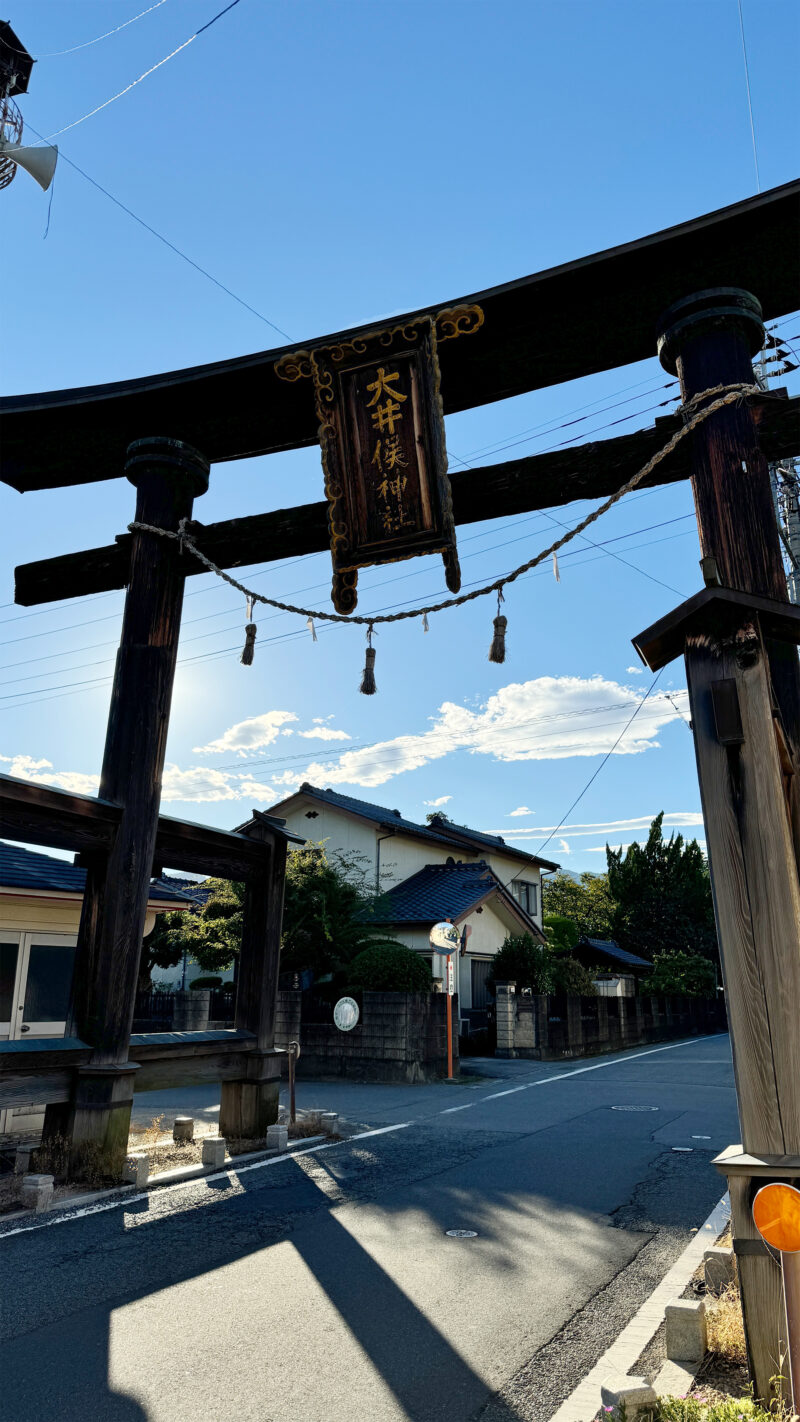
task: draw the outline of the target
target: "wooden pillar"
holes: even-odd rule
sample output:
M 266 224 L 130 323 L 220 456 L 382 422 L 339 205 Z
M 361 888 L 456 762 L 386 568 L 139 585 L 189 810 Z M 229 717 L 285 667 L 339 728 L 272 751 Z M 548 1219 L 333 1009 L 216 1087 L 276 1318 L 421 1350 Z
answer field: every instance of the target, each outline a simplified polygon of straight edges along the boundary
M 72 1172 L 118 1174 L 127 1144 L 134 1066 L 127 1059 L 158 819 L 163 769 L 180 626 L 185 575 L 177 542 L 137 530 L 132 537 L 130 574 L 114 679 L 99 795 L 124 807 L 112 851 L 89 862 L 76 956 L 67 1032 L 93 1047 L 90 1065 L 79 1070 L 71 1102 L 46 1109 L 45 1138 L 64 1133 L 71 1142 Z M 152 437 L 134 442 L 127 451 L 126 474 L 137 489 L 136 521 L 177 532 L 180 519 L 191 516 L 194 497 L 208 488 L 208 464 L 198 452 L 179 441 Z
M 690 437 L 693 491 L 702 555 L 714 561 L 719 582 L 725 587 L 789 601 L 767 462 L 759 446 L 755 410 L 744 402 L 724 407 L 699 426 Z M 678 375 L 684 401 L 720 384 L 754 383 L 751 357 L 761 349 L 764 337 L 760 303 L 751 293 L 737 288 L 718 288 L 692 295 L 672 305 L 661 319 L 657 352 L 666 371 Z M 784 745 L 784 786 L 790 809 L 795 857 L 800 870 L 800 689 L 800 671 L 795 647 L 784 642 L 766 639 L 776 718 Z
M 744 596 L 672 620 L 684 648 L 695 745 L 732 1044 L 743 1151 L 757 1157 L 798 1157 L 800 1153 L 800 896 L 797 867 L 800 848 L 800 814 L 795 773 L 800 745 L 800 676 L 795 645 L 774 635 L 781 619 L 759 612 L 752 597 L 771 599 L 779 614 L 788 597 L 766 461 L 759 449 L 753 413 L 744 402 L 717 412 L 692 435 L 692 478 L 700 537 L 706 581 Z M 753 381 L 751 358 L 763 341 L 760 306 L 753 296 L 738 289 L 722 288 L 692 296 L 670 308 L 662 319 L 659 352 L 664 368 L 679 375 L 684 400 L 716 385 Z M 734 1234 L 748 1254 L 741 1276 L 748 1353 L 756 1395 L 767 1401 L 784 1324 L 772 1261 L 766 1253 L 752 1253 L 751 1191 L 740 1175 L 730 1179 Z M 654 670 L 676 653 L 648 659 Z
M 220 1134 L 227 1138 L 261 1139 L 266 1136 L 267 1127 L 277 1121 L 281 1066 L 285 1053 L 274 1048 L 287 846 L 286 838 L 260 820 L 258 814 L 244 832 L 264 842 L 264 870 L 246 884 L 242 939 L 237 982 L 235 1027 L 252 1033 L 257 1037 L 257 1050 L 247 1056 L 247 1077 L 221 1083 Z

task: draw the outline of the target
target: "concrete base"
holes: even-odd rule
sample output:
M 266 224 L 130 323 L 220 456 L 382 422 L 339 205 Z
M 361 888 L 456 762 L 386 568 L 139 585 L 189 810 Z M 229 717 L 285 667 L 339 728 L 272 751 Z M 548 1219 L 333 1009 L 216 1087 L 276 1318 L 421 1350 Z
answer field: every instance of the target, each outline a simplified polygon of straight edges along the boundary
M 72 1098 L 69 1102 L 47 1105 L 41 1147 L 36 1162 L 51 1168 L 54 1174 L 78 1181 L 120 1180 L 127 1155 L 134 1077 L 139 1065 L 126 1063 L 81 1066 L 76 1069 Z
M 48 1209 L 52 1201 L 54 1185 L 53 1176 L 48 1174 L 29 1174 L 23 1177 L 21 1193 L 21 1200 L 23 1208 L 30 1209 L 37 1213 Z
M 279 1077 L 280 1067 L 284 1054 L 271 1053 L 262 1060 L 254 1060 L 253 1066 L 261 1069 L 261 1080 L 224 1081 L 221 1086 L 221 1098 L 219 1120 L 219 1133 L 226 1139 L 243 1139 L 260 1140 L 266 1136 L 268 1128 L 278 1121 L 280 1081 Z
M 704 1252 L 704 1279 L 708 1292 L 713 1295 L 721 1294 L 736 1279 L 736 1268 L 735 1255 L 731 1247 L 727 1248 L 716 1246 Z
M 176 1116 L 173 1126 L 173 1140 L 177 1143 L 185 1143 L 192 1142 L 194 1138 L 194 1118 L 186 1116 Z
M 267 1132 L 267 1148 L 285 1151 L 288 1147 L 288 1128 L 284 1125 L 273 1124 L 268 1127 Z
M 123 1181 L 133 1184 L 139 1189 L 146 1187 L 149 1177 L 149 1163 L 147 1155 L 143 1153 L 133 1153 L 127 1156 L 123 1171 Z

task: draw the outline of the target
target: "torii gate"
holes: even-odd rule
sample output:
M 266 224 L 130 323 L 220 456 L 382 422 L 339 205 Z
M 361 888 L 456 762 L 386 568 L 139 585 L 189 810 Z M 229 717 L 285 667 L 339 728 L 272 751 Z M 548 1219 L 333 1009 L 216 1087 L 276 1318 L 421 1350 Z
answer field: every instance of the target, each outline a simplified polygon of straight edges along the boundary
M 199 1056 L 206 1079 L 223 1078 L 223 1117 L 258 1133 L 278 1109 L 273 1027 L 285 844 L 279 823 L 260 817 L 261 844 L 159 818 L 160 790 L 185 578 L 203 569 L 166 540 L 140 530 L 105 547 L 18 567 L 15 599 L 24 606 L 127 586 L 99 798 L 80 797 L 0 778 L 0 834 L 90 851 L 67 1041 L 11 1044 L 0 1050 L 0 1106 L 48 1099 L 46 1131 L 67 1130 L 76 1160 L 89 1145 L 113 1166 L 127 1137 L 135 1050 L 141 1082 L 197 1080 Z M 800 1177 L 800 789 L 799 609 L 788 604 L 766 462 L 800 452 L 800 400 L 772 390 L 715 413 L 646 482 L 656 484 L 692 477 L 707 588 L 634 642 L 652 669 L 685 652 L 734 1057 L 743 1142 L 718 1162 L 730 1179 L 751 1361 L 758 1393 L 767 1396 L 783 1322 L 774 1264 L 758 1244 L 748 1208 L 754 1179 Z M 658 348 L 664 366 L 680 377 L 683 401 L 714 387 L 753 382 L 751 358 L 763 343 L 763 322 L 794 311 L 800 287 L 800 181 L 650 237 L 398 320 L 433 324 L 462 307 L 480 307 L 484 322 L 469 338 L 440 346 L 443 410 L 457 411 L 646 358 Z M 103 386 L 3 400 L 3 480 L 21 492 L 126 476 L 137 486 L 136 521 L 174 531 L 207 486 L 208 464 L 310 445 L 319 437 L 305 382 L 278 383 L 277 375 L 317 350 L 369 339 L 368 327 L 213 365 Z M 234 1033 L 222 1041 L 129 1039 L 148 886 L 155 862 L 245 876 L 249 892 Z M 456 474 L 451 481 L 455 525 L 614 493 L 682 424 L 670 416 L 650 431 Z M 322 503 L 209 525 L 192 524 L 192 536 L 215 565 L 231 568 L 327 547 L 327 505 Z M 160 428 L 167 438 L 142 438 Z

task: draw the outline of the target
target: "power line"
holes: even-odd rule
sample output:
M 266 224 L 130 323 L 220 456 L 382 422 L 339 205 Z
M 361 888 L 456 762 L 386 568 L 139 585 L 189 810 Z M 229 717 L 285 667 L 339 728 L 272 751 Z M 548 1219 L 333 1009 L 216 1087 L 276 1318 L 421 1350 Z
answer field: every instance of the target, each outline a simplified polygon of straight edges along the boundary
M 44 53 L 36 56 L 37 61 L 52 57 L 61 57 L 92 46 L 107 38 L 116 34 L 166 3 L 166 0 L 157 0 L 154 4 L 116 27 L 100 35 L 89 41 L 83 42 L 61 51 Z
M 195 39 L 241 1 L 231 0 L 230 4 L 222 10 L 178 47 L 144 72 L 120 91 L 85 114 L 80 118 L 50 134 L 45 141 L 49 143 L 55 138 L 81 124 L 90 118 L 108 107 L 126 94 L 190 45 Z
M 749 69 L 742 6 L 742 0 L 737 0 L 746 83 L 747 98 L 754 162 L 758 192 L 761 193 L 761 187 L 753 113 Z
M 570 815 L 588 791 L 621 741 L 655 688 L 663 672 L 663 667 L 657 674 L 644 696 L 625 725 L 619 736 L 576 798 L 572 803 L 550 835 L 540 844 L 534 852 L 536 856 L 547 846 L 563 826 Z
M 277 333 L 291 343 L 293 338 L 275 323 L 265 316 L 224 284 L 138 215 L 131 209 L 60 150 L 59 155 L 61 161 L 66 163 L 138 224 L 221 290 Z M 27 124 L 33 133 L 45 142 L 48 142 L 32 125 Z

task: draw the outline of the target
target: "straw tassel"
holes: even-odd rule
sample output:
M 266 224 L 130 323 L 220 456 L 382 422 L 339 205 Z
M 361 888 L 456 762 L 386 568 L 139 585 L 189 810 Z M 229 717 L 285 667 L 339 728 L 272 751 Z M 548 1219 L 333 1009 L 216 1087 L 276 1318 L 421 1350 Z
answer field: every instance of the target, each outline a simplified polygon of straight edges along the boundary
M 316 632 L 313 618 L 309 617 L 306 624 L 309 631 L 310 631 L 313 642 L 317 642 L 318 638 Z
M 253 599 L 247 598 L 247 622 L 245 630 L 245 644 L 240 659 L 242 664 L 247 666 L 252 665 L 254 657 L 254 650 L 257 632 L 257 625 L 252 621 L 253 607 Z
M 377 689 L 374 675 L 375 651 L 372 645 L 373 627 L 369 624 L 367 635 L 367 648 L 365 666 L 360 687 L 360 693 L 367 695 L 374 695 Z
M 554 551 L 552 556 L 554 577 L 556 581 L 560 583 L 560 573 L 558 561 L 557 552 Z
M 504 600 L 502 588 L 498 590 L 497 609 L 497 614 L 494 619 L 494 633 L 489 653 L 489 662 L 501 664 L 505 662 L 505 637 L 507 625 L 507 618 L 500 613 L 501 604 Z
M 423 614 L 422 624 L 423 632 L 426 633 L 429 631 L 429 625 L 428 620 L 427 613 Z

